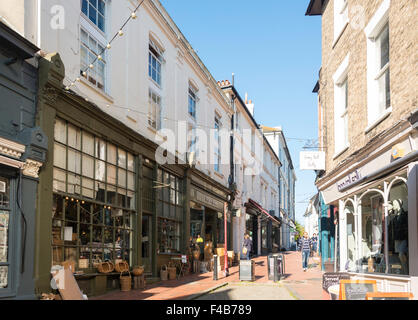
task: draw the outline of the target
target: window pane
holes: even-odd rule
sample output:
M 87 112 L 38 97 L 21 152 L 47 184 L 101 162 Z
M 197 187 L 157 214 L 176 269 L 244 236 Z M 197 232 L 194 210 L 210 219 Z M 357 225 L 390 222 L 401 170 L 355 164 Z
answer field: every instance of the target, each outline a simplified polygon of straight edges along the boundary
M 105 162 L 97 160 L 96 163 L 96 167 L 95 176 L 96 180 L 103 181 L 105 181 Z
M 66 147 L 57 143 L 55 143 L 54 146 L 54 166 L 64 169 L 66 169 Z
M 71 125 L 68 125 L 68 145 L 78 150 L 81 150 L 81 130 Z
M 89 7 L 89 18 L 95 25 L 97 22 L 97 16 L 96 18 L 97 14 L 96 10 L 91 4 Z M 95 0 L 92 1 L 95 2 Z
M 105 31 L 105 27 L 104 18 L 101 14 L 98 14 L 98 25 L 99 29 L 103 31 L 103 32 Z
M 383 68 L 389 61 L 389 28 L 386 26 L 382 32 L 379 36 L 380 46 L 381 64 L 381 68 Z
M 118 151 L 118 166 L 124 168 L 126 168 L 126 151 L 123 150 L 119 148 Z
M 116 146 L 113 145 L 109 143 L 107 145 L 107 162 L 109 162 L 116 165 Z
M 54 168 L 53 171 L 54 180 L 53 181 L 53 191 L 57 192 L 62 191 L 60 192 L 65 192 L 66 190 L 66 175 L 65 171 Z
M 9 245 L 8 241 L 9 221 L 9 212 L 4 211 L 0 211 L 0 262 L 8 262 L 8 245 Z M 0 280 L 0 285 L 1 283 L 1 278 Z
M 68 173 L 68 181 L 67 188 L 68 188 L 67 192 L 71 194 L 80 194 L 81 192 L 80 188 L 81 186 L 81 177 L 77 175 Z
M 127 161 L 128 170 L 133 171 L 135 171 L 135 167 L 133 166 L 135 166 L 134 157 L 131 153 L 127 153 L 128 156 Z
M 81 153 L 73 150 L 72 149 L 68 149 L 68 171 L 70 171 L 79 174 L 81 173 Z
M 99 0 L 98 5 L 98 10 L 104 17 L 105 13 L 105 4 L 103 0 Z
M 127 179 L 126 174 L 126 170 L 118 168 L 118 186 L 126 188 Z
M 128 172 L 127 175 L 127 188 L 130 190 L 135 190 L 135 184 L 134 177 L 135 177 L 134 173 Z
M 83 133 L 83 146 L 82 151 L 90 155 L 94 155 L 94 136 L 88 133 L 84 132 Z
M 107 167 L 107 183 L 109 183 L 113 185 L 116 185 L 116 167 L 108 164 Z
M 81 30 L 81 42 L 87 47 L 89 47 L 89 37 L 87 32 L 82 29 Z
M 67 144 L 67 140 L 66 135 L 67 137 L 66 128 L 66 122 L 62 120 L 56 118 L 54 130 L 54 134 L 55 140 L 64 144 Z
M 94 184 L 93 180 L 85 178 L 83 178 L 82 182 L 83 186 L 82 191 L 82 195 L 89 198 L 94 198 Z
M 87 17 L 88 11 L 88 1 L 86 0 L 82 0 L 82 11 Z
M 96 157 L 102 160 L 105 160 L 106 154 L 106 142 L 101 139 L 96 139 Z
M 111 185 L 107 185 L 107 194 L 106 192 L 107 198 L 107 203 L 112 205 L 116 205 L 116 187 Z

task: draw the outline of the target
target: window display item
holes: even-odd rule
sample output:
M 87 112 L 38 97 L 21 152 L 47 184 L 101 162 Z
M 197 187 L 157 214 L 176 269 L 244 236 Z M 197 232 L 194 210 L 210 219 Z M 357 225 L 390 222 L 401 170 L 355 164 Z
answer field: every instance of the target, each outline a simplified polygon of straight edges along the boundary
M 141 276 L 143 274 L 144 270 L 144 266 L 135 266 L 132 271 L 133 275 L 136 276 Z
M 132 284 L 132 280 L 131 275 L 128 269 L 128 275 L 123 275 L 123 272 L 121 272 L 120 279 L 121 291 L 126 292 L 131 290 Z
M 114 270 L 114 266 L 112 262 L 108 261 L 107 262 L 103 262 L 98 264 L 97 267 L 99 273 L 109 273 L 113 271 Z
M 89 260 L 87 259 L 79 259 L 78 265 L 80 269 L 87 269 L 89 264 Z
M 118 273 L 127 272 L 129 271 L 129 264 L 125 261 L 120 261 L 115 263 L 115 271 L 120 272 Z
M 166 265 L 162 265 L 161 267 L 160 274 L 161 280 L 164 281 L 168 280 L 168 272 L 167 267 Z

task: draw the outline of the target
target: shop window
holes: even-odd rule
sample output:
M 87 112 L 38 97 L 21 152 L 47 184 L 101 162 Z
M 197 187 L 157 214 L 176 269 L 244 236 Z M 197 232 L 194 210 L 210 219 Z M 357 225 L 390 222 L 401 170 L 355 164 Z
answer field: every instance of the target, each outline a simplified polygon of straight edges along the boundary
M 10 229 L 9 231 L 10 221 L 10 183 L 9 179 L 4 178 L 0 176 L 0 289 L 8 287 L 9 283 L 9 259 L 10 261 L 9 252 L 9 237 Z
M 157 247 L 159 253 L 176 253 L 180 252 L 180 223 L 178 222 L 162 218 L 158 218 L 158 242 Z
M 356 255 L 357 241 L 355 223 L 354 210 L 353 206 L 346 206 L 345 210 L 347 225 L 346 229 L 347 239 L 347 260 L 348 262 L 347 269 L 351 271 L 355 271 L 355 267 Z
M 124 259 L 130 261 L 132 253 L 132 221 L 135 208 L 135 176 L 134 156 L 122 149 L 57 118 L 55 129 L 53 184 L 54 195 L 53 214 L 53 259 L 55 264 L 70 259 L 76 261 L 80 259 L 87 259 L 91 267 L 100 260 Z
M 399 181 L 393 185 L 390 191 L 389 202 L 389 208 L 387 221 L 388 225 L 388 249 L 389 255 L 388 259 L 389 267 L 388 272 L 392 274 L 402 274 L 407 275 L 409 274 L 408 239 L 408 193 L 406 184 L 401 181 Z

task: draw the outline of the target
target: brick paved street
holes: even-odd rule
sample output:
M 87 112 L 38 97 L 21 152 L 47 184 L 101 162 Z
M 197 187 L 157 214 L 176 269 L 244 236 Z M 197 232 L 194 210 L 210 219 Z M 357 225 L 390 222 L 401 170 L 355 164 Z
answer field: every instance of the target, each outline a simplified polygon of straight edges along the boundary
M 257 290 L 262 290 L 265 296 L 261 299 L 271 300 L 276 299 L 282 299 L 319 300 L 323 299 L 322 286 L 322 272 L 319 266 L 315 264 L 312 258 L 310 258 L 310 266 L 307 272 L 303 272 L 300 252 L 285 252 L 285 277 L 277 285 L 268 280 L 267 271 L 267 257 L 265 256 L 254 258 L 256 266 L 255 272 L 256 276 L 255 282 L 251 282 L 239 281 L 239 271 L 238 266 L 230 268 L 230 276 L 225 278 L 222 271 L 218 280 L 214 282 L 212 273 L 198 274 L 194 274 L 183 277 L 178 280 L 171 280 L 147 285 L 145 289 L 141 290 L 132 290 L 128 292 L 114 291 L 99 297 L 90 297 L 91 300 L 181 300 L 199 298 L 207 299 L 203 294 L 216 289 L 215 293 L 223 289 L 229 290 L 225 285 L 229 285 L 234 288 L 234 292 L 231 296 L 232 299 L 244 299 L 245 293 L 251 285 Z M 243 291 L 240 295 L 236 292 L 239 287 Z

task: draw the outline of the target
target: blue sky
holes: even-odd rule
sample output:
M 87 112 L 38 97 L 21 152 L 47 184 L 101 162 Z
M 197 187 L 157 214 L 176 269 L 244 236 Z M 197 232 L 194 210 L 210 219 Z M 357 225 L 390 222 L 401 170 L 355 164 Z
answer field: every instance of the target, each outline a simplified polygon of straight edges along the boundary
M 219 0 L 160 0 L 166 9 L 216 80 L 231 80 L 231 74 L 235 72 L 235 86 L 243 98 L 246 91 L 255 104 L 255 117 L 258 123 L 268 126 L 282 126 L 285 133 L 298 179 L 296 186 L 296 219 L 303 224 L 303 214 L 307 205 L 307 201 L 315 192 L 314 180 L 315 176 L 313 171 L 299 171 L 299 153 L 306 142 L 290 138 L 305 139 L 317 139 L 317 96 L 311 92 L 317 80 L 321 62 L 321 18 L 304 16 L 310 0 L 264 0 L 260 1 L 240 0 L 223 1 Z

